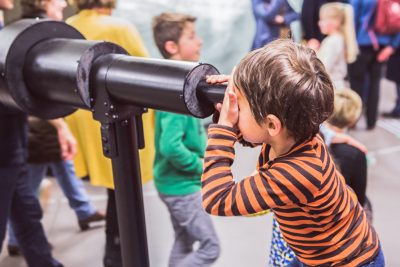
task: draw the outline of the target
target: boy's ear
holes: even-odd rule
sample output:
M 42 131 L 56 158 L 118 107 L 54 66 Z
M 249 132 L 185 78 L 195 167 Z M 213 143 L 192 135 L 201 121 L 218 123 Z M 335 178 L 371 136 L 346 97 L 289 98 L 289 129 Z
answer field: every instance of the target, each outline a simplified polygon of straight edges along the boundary
M 172 41 L 166 41 L 164 45 L 164 49 L 172 56 L 178 53 L 179 52 L 178 50 L 178 46 L 176 42 Z
M 266 127 L 269 134 L 272 137 L 276 136 L 281 132 L 282 128 L 282 124 L 278 117 L 272 114 L 268 114 L 266 118 Z

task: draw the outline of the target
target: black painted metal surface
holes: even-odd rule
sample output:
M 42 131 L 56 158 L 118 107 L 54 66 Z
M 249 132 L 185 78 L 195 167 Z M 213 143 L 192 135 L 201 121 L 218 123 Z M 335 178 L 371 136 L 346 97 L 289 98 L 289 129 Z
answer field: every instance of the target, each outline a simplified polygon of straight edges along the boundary
M 83 39 L 83 37 L 78 31 L 64 23 L 47 20 L 38 20 L 26 19 L 14 23 L 6 27 L 0 31 L 0 101 L 7 106 L 12 107 L 33 115 L 44 118 L 52 118 L 65 116 L 75 111 L 74 107 L 49 100 L 40 96 L 32 94 L 24 77 L 24 72 L 25 60 L 29 51 L 35 44 L 43 41 L 49 38 Z M 42 77 L 35 77 L 36 80 Z
M 222 101 L 226 86 L 220 85 L 210 86 L 204 82 L 206 75 L 218 74 L 218 70 L 213 65 L 132 57 L 124 55 L 125 51 L 117 45 L 104 42 L 93 42 L 81 40 L 73 40 L 84 38 L 77 31 L 64 23 L 52 21 L 24 20 L 13 24 L 0 31 L 0 102 L 30 114 L 47 119 L 68 115 L 77 107 L 92 110 L 94 118 L 101 123 L 102 142 L 104 155 L 112 160 L 122 251 L 123 267 L 148 267 L 149 263 L 138 150 L 144 147 L 144 140 L 141 116 L 147 107 L 190 115 L 202 118 L 209 116 L 214 112 L 214 103 Z

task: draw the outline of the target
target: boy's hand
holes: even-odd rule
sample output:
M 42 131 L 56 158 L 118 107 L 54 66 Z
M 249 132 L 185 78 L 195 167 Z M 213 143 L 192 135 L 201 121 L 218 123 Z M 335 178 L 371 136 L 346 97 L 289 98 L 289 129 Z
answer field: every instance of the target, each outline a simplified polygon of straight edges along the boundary
M 237 127 L 237 125 L 239 117 L 239 110 L 237 100 L 237 96 L 234 89 L 233 83 L 232 76 L 231 76 L 228 83 L 227 90 L 226 88 L 224 99 L 222 104 L 218 103 L 216 107 L 216 108 L 220 113 L 218 124 L 235 128 Z
M 233 76 L 234 68 L 231 75 L 212 75 L 207 77 L 207 82 L 211 84 L 224 83 L 228 82 L 227 89 L 226 88 L 224 99 L 222 104 L 220 103 L 215 104 L 216 110 L 220 112 L 218 122 L 218 124 L 230 127 L 236 128 L 239 116 L 239 111 L 237 102 L 237 98 L 233 84 Z
M 212 84 L 219 84 L 228 82 L 230 79 L 230 75 L 226 75 L 220 74 L 222 75 L 211 75 L 206 77 L 207 79 L 206 78 L 207 83 Z

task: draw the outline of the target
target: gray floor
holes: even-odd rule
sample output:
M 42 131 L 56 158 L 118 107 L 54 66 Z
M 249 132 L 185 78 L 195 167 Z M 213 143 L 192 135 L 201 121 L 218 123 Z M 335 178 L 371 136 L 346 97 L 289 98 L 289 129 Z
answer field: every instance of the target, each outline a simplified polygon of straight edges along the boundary
M 362 120 L 352 134 L 367 145 L 369 152 L 369 170 L 368 195 L 372 202 L 374 210 L 374 225 L 379 233 L 385 254 L 387 266 L 391 267 L 400 266 L 400 259 L 397 255 L 399 247 L 397 243 L 400 238 L 400 232 L 398 226 L 400 222 L 400 182 L 398 174 L 400 170 L 398 161 L 400 154 L 400 120 L 384 120 L 380 119 L 377 129 L 368 132 L 364 130 L 364 120 Z M 104 228 L 102 223 L 86 232 L 80 232 L 74 215 L 58 187 L 54 185 L 51 202 L 43 220 L 50 241 L 54 246 L 54 255 L 68 267 L 101 267 L 101 263 L 104 245 Z M 271 215 L 248 218 L 213 218 L 221 241 L 222 253 L 216 265 L 220 267 L 266 266 L 268 259 L 269 242 L 271 230 Z M 173 234 L 167 211 L 158 198 L 152 183 L 145 185 L 144 191 L 147 227 L 151 267 L 162 267 L 167 266 L 168 253 L 173 241 Z M 237 147 L 237 151 L 239 164 L 235 164 L 234 171 L 237 176 L 244 176 L 253 170 L 252 164 L 257 157 L 257 151 Z M 383 81 L 381 92 L 382 96 L 380 109 L 385 112 L 392 107 L 395 96 L 393 83 Z M 104 189 L 88 186 L 88 190 L 96 206 L 104 211 L 106 200 L 106 195 Z M 26 267 L 22 258 L 10 258 L 4 249 L 0 256 L 0 267 Z

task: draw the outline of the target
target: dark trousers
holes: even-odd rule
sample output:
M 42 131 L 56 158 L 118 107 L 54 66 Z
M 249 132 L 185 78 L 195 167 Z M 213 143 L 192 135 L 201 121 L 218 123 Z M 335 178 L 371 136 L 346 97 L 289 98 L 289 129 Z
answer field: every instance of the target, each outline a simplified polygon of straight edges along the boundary
M 395 107 L 394 107 L 392 112 L 395 114 L 400 114 L 400 83 L 396 83 L 396 102 Z
M 380 51 L 376 51 L 371 47 L 360 47 L 360 53 L 354 63 L 349 65 L 348 71 L 350 83 L 351 88 L 358 93 L 363 100 L 364 105 L 366 109 L 367 123 L 367 127 L 371 128 L 375 127 L 376 122 L 378 113 L 379 93 L 380 89 L 380 82 L 382 74 L 382 63 L 377 62 L 377 56 Z
M 62 265 L 52 257 L 50 247 L 46 238 L 42 225 L 40 221 L 42 217 L 42 211 L 38 200 L 28 183 L 27 178 L 27 172 L 26 165 L 14 165 L 16 166 L 0 167 L 0 252 L 3 244 L 8 217 L 10 217 L 18 241 L 22 252 L 27 262 L 29 267 L 53 267 Z
M 115 195 L 115 191 L 107 188 L 108 198 L 106 217 L 106 226 L 105 230 L 106 234 L 106 246 L 104 258 L 103 263 L 105 267 L 122 267 L 122 259 L 120 242 L 119 233 L 118 223 L 116 202 Z

